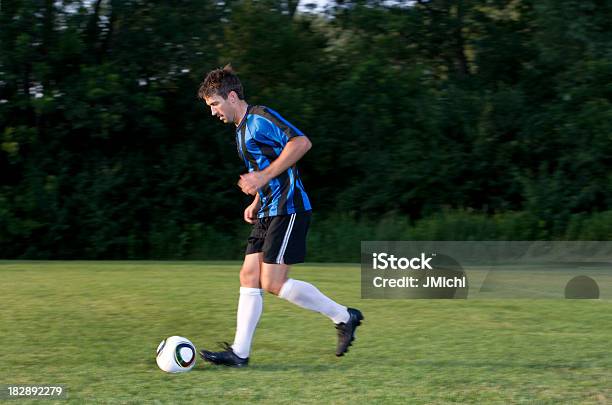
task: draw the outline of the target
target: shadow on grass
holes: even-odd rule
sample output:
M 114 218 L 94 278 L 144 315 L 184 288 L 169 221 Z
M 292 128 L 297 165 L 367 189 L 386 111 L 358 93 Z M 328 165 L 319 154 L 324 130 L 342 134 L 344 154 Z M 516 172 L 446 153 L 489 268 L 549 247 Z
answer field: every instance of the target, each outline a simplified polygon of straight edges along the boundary
M 282 363 L 275 364 L 258 364 L 253 366 L 253 369 L 259 371 L 267 372 L 288 371 L 313 372 L 328 372 L 332 370 L 337 370 L 339 366 L 332 364 L 316 364 Z
M 267 372 L 298 371 L 301 372 L 311 372 L 315 373 L 320 372 L 327 372 L 337 370 L 339 366 L 332 364 L 303 364 L 293 363 L 271 364 L 263 364 L 253 364 L 243 368 L 236 368 L 225 366 L 219 366 L 208 364 L 196 366 L 192 371 L 197 372 L 204 372 L 232 370 L 242 371 Z

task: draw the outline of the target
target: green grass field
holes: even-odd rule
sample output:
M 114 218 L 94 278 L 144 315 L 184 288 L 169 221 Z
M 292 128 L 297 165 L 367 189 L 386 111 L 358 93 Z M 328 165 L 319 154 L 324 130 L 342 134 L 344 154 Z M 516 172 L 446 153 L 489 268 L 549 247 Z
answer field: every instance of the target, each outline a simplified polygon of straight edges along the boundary
M 164 336 L 181 335 L 189 338 L 199 347 L 216 347 L 216 341 L 233 341 L 238 290 L 239 263 L 187 262 L 0 262 L 0 341 L 2 345 L 0 384 L 65 385 L 69 402 L 136 403 L 408 403 L 612 403 L 612 300 L 360 300 L 360 265 L 303 265 L 293 268 L 292 277 L 315 283 L 321 290 L 342 303 L 362 309 L 366 319 L 354 346 L 345 358 L 335 358 L 335 329 L 329 320 L 270 295 L 264 297 L 264 312 L 255 338 L 250 367 L 243 369 L 216 368 L 199 360 L 191 373 L 172 375 L 160 371 L 155 364 L 155 349 Z M 23 398 L 9 403 L 28 403 Z

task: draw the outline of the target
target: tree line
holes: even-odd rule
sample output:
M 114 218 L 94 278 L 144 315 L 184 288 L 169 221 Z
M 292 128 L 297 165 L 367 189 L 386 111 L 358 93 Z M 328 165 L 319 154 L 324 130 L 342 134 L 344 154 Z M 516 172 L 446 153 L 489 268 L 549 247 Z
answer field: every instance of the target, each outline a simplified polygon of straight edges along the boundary
M 379 0 L 330 2 L 324 12 L 302 12 L 295 0 L 158 1 L 134 0 L 58 1 L 17 0 L 0 4 L 0 258 L 240 258 L 249 226 L 240 221 L 247 199 L 235 185 L 243 168 L 236 154 L 233 129 L 215 120 L 195 92 L 207 71 L 230 62 L 241 76 L 249 103 L 269 105 L 311 137 L 313 148 L 299 165 L 316 213 L 311 233 L 316 258 L 328 260 L 358 257 L 358 241 L 377 238 L 506 238 L 510 239 L 611 238 L 612 234 L 612 76 L 611 2 L 592 0 L 521 0 L 385 2 Z M 429 225 L 446 229 L 472 229 L 471 233 L 424 231 Z

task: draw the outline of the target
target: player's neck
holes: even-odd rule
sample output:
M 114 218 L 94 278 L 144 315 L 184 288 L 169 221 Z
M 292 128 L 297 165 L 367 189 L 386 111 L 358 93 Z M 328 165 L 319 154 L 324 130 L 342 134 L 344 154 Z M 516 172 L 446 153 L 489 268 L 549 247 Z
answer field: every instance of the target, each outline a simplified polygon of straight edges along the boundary
M 248 109 L 248 103 L 244 100 L 239 100 L 236 109 L 237 113 L 236 115 L 237 121 L 236 119 L 235 125 L 238 127 L 244 118 Z

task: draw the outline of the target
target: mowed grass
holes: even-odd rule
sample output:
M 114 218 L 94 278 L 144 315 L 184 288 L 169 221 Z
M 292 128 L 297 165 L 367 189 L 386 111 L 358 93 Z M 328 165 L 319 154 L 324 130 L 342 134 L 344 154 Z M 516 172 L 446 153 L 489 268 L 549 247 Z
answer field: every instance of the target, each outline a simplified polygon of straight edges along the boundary
M 334 325 L 326 317 L 299 308 L 269 294 L 264 297 L 264 311 L 255 338 L 250 367 L 243 369 L 216 368 L 199 360 L 192 372 L 173 375 L 160 371 L 155 364 L 155 349 L 164 336 L 181 335 L 190 338 L 198 348 L 215 348 L 218 341 L 233 341 L 238 290 L 239 263 L 185 262 L 0 262 L 0 339 L 1 347 L 0 384 L 65 385 L 69 402 L 136 403 L 470 403 L 612 403 L 612 300 L 360 300 L 360 265 L 295 265 L 291 277 L 311 282 L 339 302 L 362 309 L 366 319 L 350 352 L 343 359 L 333 356 L 336 341 Z

